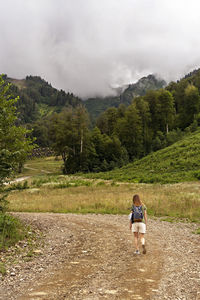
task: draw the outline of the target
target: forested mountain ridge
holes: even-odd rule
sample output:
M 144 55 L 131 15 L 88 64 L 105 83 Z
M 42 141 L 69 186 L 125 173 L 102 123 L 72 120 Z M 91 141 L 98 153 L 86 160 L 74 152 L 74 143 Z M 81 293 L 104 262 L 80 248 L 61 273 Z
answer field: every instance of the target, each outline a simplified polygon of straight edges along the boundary
M 74 107 L 81 104 L 85 105 L 86 109 L 87 109 L 91 119 L 94 123 L 96 118 L 109 107 L 117 107 L 121 104 L 130 105 L 134 97 L 144 95 L 149 90 L 158 90 L 166 85 L 165 81 L 161 79 L 157 79 L 154 75 L 149 75 L 140 79 L 139 81 L 126 87 L 122 87 L 117 90 L 121 92 L 117 96 L 113 96 L 101 98 L 95 97 L 83 101 L 72 93 L 66 92 L 62 90 L 58 90 L 39 76 L 28 76 L 24 79 L 16 79 L 10 78 L 5 75 L 3 79 L 12 84 L 11 90 L 14 96 L 19 96 L 19 100 L 17 105 L 20 116 L 20 121 L 23 123 L 31 123 L 53 112 L 60 112 L 65 107 L 71 106 Z
M 44 116 L 49 114 L 54 111 L 59 113 L 63 107 L 68 107 L 70 106 L 75 107 L 83 102 L 80 99 L 71 93 L 60 90 L 60 91 L 53 87 L 47 82 L 38 76 L 28 76 L 24 79 L 20 80 L 10 78 L 5 75 L 4 80 L 11 83 L 11 91 L 14 96 L 19 96 L 19 100 L 17 104 L 18 111 L 20 116 L 20 123 L 30 123 L 39 119 Z
M 126 87 L 123 87 L 119 88 L 120 92 L 117 96 L 112 96 L 101 98 L 100 97 L 92 98 L 88 99 L 84 101 L 84 104 L 90 115 L 93 120 L 97 118 L 100 114 L 110 107 L 117 107 L 121 104 L 123 104 L 127 106 L 130 105 L 134 98 L 138 96 L 143 96 L 149 90 L 155 90 L 166 87 L 166 82 L 162 79 L 157 78 L 155 75 L 151 74 L 149 76 L 143 77 L 135 83 L 134 84 L 130 84 Z
M 144 82 L 150 80 L 154 80 L 153 75 L 148 78 L 142 78 L 139 84 L 140 91 L 145 95 L 133 97 L 130 105 L 125 105 L 122 101 L 118 107 L 110 107 L 98 116 L 91 125 L 88 114 L 81 100 L 71 94 L 67 95 L 73 97 L 71 104 L 65 97 L 62 104 L 62 99 L 56 96 L 62 96 L 62 91 L 52 90 L 51 86 L 37 77 L 31 78 L 29 84 L 36 85 L 38 89 L 34 89 L 24 88 L 24 82 L 17 83 L 19 87 L 18 92 L 31 91 L 31 97 L 34 92 L 40 97 L 34 100 L 27 97 L 27 100 L 35 103 L 36 109 L 31 110 L 36 113 L 39 106 L 39 118 L 26 124 L 27 128 L 33 129 L 32 136 L 36 138 L 36 142 L 39 146 L 52 148 L 58 155 L 62 155 L 64 164 L 63 173 L 75 173 L 80 171 L 87 172 L 95 172 L 106 171 L 123 166 L 128 163 L 144 157 L 148 154 L 164 148 L 180 140 L 189 132 L 193 132 L 199 128 L 200 124 L 200 70 L 196 70 L 180 80 L 176 82 L 172 82 L 164 88 L 144 91 Z M 130 86 L 123 92 L 124 96 L 127 92 L 136 91 L 136 87 Z M 26 108 L 22 100 L 19 104 L 19 111 L 31 107 L 29 104 Z M 63 104 L 62 106 L 50 106 L 48 102 L 53 100 L 50 105 Z M 122 97 L 117 97 L 121 102 Z M 15 90 L 16 86 L 11 87 Z M 63 92 L 64 97 L 67 94 Z M 29 81 L 28 77 L 25 81 Z M 41 112 L 43 108 L 43 115 Z

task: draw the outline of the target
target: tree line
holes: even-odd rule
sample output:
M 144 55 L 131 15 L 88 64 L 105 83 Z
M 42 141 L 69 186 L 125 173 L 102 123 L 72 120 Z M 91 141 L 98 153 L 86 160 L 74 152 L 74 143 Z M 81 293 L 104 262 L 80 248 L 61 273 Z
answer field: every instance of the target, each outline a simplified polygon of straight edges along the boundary
M 30 123 L 26 123 L 26 128 L 32 131 L 29 135 L 32 138 L 36 138 L 36 142 L 39 146 L 52 148 L 57 154 L 62 156 L 63 160 L 63 173 L 88 172 L 95 172 L 111 170 L 116 167 L 120 167 L 139 158 L 143 157 L 149 153 L 165 147 L 177 141 L 188 131 L 193 131 L 200 125 L 200 98 L 199 94 L 200 80 L 200 71 L 198 70 L 188 76 L 177 82 L 171 82 L 165 89 L 153 90 L 148 91 L 144 96 L 135 97 L 130 105 L 126 106 L 122 103 L 117 107 L 110 107 L 105 111 L 91 124 L 89 115 L 86 109 L 78 99 L 73 98 L 75 102 L 70 103 L 69 98 L 65 98 L 67 105 L 62 106 L 62 109 Z M 36 98 L 36 104 L 39 102 L 43 104 L 51 103 L 53 93 L 51 86 L 39 77 L 26 77 L 26 84 L 31 89 L 25 93 L 30 93 L 40 91 L 40 98 Z M 19 111 L 18 117 L 14 122 L 20 124 L 21 112 Z
M 33 129 L 33 134 L 37 139 L 38 144 L 52 147 L 57 154 L 62 155 L 64 164 L 63 173 L 88 172 L 95 172 L 111 170 L 116 167 L 120 167 L 132 161 L 143 157 L 149 153 L 165 147 L 179 140 L 186 132 L 195 130 L 200 124 L 200 97 L 198 88 L 191 82 L 190 77 L 176 83 L 171 83 L 164 89 L 149 91 L 143 96 L 134 98 L 130 106 L 126 106 L 122 104 L 118 107 L 110 107 L 98 117 L 94 126 L 92 128 L 89 120 L 89 116 L 84 106 L 80 105 L 74 108 L 66 108 L 60 113 L 55 113 L 45 120 L 34 124 Z

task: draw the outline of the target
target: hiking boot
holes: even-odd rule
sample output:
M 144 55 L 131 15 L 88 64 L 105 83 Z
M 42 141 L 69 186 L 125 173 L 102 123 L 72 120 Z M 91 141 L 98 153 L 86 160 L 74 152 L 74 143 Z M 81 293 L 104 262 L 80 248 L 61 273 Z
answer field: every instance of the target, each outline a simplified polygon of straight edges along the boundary
M 146 254 L 146 249 L 145 245 L 142 245 L 143 250 L 143 254 Z
M 140 253 L 139 249 L 138 251 L 137 249 L 134 253 L 134 254 L 139 255 Z

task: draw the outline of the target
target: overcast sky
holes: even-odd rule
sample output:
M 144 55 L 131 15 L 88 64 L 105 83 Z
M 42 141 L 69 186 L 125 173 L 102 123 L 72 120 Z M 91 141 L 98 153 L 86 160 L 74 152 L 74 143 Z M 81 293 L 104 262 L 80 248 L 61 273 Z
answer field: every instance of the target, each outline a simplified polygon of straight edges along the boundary
M 175 80 L 192 70 L 200 67 L 200 0 L 194 0 L 66 0 L 0 0 L 1 7 L 0 26 L 0 73 L 4 73 L 11 77 L 21 79 L 28 75 L 39 75 L 57 88 L 72 92 L 82 97 L 89 97 L 97 95 L 105 96 L 112 93 L 112 87 L 134 82 L 143 76 L 154 73 L 167 80 Z

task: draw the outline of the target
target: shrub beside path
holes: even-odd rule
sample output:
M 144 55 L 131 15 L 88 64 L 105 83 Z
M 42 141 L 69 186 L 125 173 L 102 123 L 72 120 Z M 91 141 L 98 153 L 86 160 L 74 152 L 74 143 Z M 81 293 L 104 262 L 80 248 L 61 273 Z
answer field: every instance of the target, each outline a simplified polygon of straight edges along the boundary
M 181 299 L 200 300 L 200 236 L 193 233 L 199 225 L 190 223 L 170 223 L 156 219 L 149 219 L 146 237 L 147 245 L 147 255 L 134 256 L 133 237 L 129 230 L 128 216 L 106 215 L 89 215 L 37 213 L 14 213 L 21 219 L 44 232 L 44 245 L 35 250 L 35 255 L 30 260 L 26 260 L 21 256 L 16 256 L 14 264 L 8 268 L 8 273 L 1 282 L 0 289 L 0 299 L 19 300 L 60 299 L 133 299 L 156 300 L 171 299 L 176 300 Z

